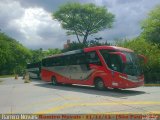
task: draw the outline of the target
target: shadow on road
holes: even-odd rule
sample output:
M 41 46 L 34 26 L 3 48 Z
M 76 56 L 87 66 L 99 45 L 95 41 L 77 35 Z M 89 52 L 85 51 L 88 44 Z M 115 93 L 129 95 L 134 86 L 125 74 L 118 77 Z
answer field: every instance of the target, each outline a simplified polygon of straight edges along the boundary
M 69 85 L 63 84 L 56 86 L 54 86 L 50 83 L 46 83 L 38 81 L 41 82 L 34 85 L 36 86 L 43 87 L 45 87 L 46 88 L 58 90 L 71 91 L 89 94 L 104 96 L 109 96 L 118 98 L 116 97 L 124 98 L 122 97 L 134 96 L 142 94 L 146 94 L 147 93 L 143 91 L 131 90 L 118 90 L 110 89 L 106 89 L 102 91 L 97 90 L 93 87 L 84 86 L 74 85 Z

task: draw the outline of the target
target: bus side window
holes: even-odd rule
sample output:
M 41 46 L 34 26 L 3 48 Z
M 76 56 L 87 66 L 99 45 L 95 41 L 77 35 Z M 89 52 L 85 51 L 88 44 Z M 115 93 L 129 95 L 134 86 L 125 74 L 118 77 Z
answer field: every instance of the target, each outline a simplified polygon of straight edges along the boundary
M 42 66 L 46 67 L 46 59 L 43 59 L 42 62 Z
M 59 65 L 59 61 L 57 56 L 56 58 L 55 56 L 53 66 L 55 66 Z
M 77 63 L 77 55 L 79 54 L 73 54 L 75 55 L 70 55 L 69 59 L 70 61 L 70 65 L 76 65 Z
M 110 68 L 113 70 L 120 72 L 122 72 L 122 64 L 119 56 L 112 54 L 114 55 L 110 55 Z
M 58 58 L 57 56 L 56 62 L 56 66 L 64 66 L 65 65 L 65 61 L 64 56 L 59 56 Z
M 87 61 L 89 64 L 102 65 L 98 56 L 96 52 L 94 51 L 92 52 L 90 52 L 86 53 Z
M 77 65 L 82 64 L 86 64 L 86 58 L 84 53 L 79 53 L 81 54 L 77 54 L 76 57 L 76 63 Z
M 70 60 L 70 57 L 72 56 L 68 55 L 66 56 L 64 56 L 63 59 L 64 60 L 63 64 L 64 66 L 68 65 L 72 65 L 71 61 L 72 62 L 72 60 Z

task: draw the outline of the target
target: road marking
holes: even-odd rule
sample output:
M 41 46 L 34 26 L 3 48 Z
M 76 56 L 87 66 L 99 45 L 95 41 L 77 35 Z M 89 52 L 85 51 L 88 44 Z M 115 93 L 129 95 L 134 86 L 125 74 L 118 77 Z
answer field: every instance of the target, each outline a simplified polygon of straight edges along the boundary
M 53 113 L 60 110 L 67 108 L 75 107 L 82 106 L 98 106 L 113 105 L 160 105 L 160 102 L 156 102 L 150 101 L 146 102 L 148 101 L 143 101 L 133 102 L 135 101 L 128 102 L 124 101 L 126 102 L 122 101 L 116 102 L 118 101 L 114 102 L 110 102 L 100 103 L 79 103 L 65 104 L 64 105 L 51 108 L 41 111 L 34 113 L 37 114 L 42 114 Z
M 63 96 L 65 97 L 57 98 L 53 99 L 40 102 L 33 103 L 23 107 L 22 109 L 14 111 L 13 113 L 12 111 L 12 114 L 16 114 L 23 111 L 24 109 L 26 111 L 27 109 L 27 111 L 31 108 L 38 106 L 47 105 L 45 104 L 50 103 L 63 100 L 78 100 L 82 99 L 76 96 L 76 97 L 71 96 L 73 97 L 69 96 Z
M 73 97 L 67 96 L 63 96 L 65 97 L 57 98 L 53 99 L 40 102 L 30 104 L 30 106 L 34 107 L 32 106 L 37 105 L 41 105 L 46 104 L 52 102 L 63 100 L 79 100 L 80 98 L 76 96 L 76 97 L 71 96 Z

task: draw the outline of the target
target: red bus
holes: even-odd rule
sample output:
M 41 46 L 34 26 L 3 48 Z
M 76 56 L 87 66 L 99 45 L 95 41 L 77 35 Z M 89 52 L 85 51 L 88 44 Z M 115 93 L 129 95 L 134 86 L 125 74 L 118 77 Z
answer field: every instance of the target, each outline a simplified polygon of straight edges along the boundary
M 105 88 L 116 88 L 121 89 L 139 87 L 137 86 L 142 86 L 144 83 L 144 77 L 143 72 L 141 68 L 140 61 L 140 57 L 143 58 L 142 55 L 136 55 L 132 50 L 125 48 L 114 46 L 97 46 L 95 47 L 91 47 L 78 50 L 71 51 L 57 55 L 47 57 L 42 60 L 41 76 L 42 80 L 49 82 L 52 82 L 53 85 L 56 85 L 60 83 L 69 84 L 74 84 L 89 85 L 93 86 L 94 85 L 97 89 L 101 90 Z

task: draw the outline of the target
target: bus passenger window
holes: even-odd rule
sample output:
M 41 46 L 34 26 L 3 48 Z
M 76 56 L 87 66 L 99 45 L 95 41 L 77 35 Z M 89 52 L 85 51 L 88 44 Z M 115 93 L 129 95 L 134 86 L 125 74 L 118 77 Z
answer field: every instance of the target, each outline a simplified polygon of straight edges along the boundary
M 102 65 L 98 56 L 96 52 L 94 51 L 95 52 L 90 52 L 86 53 L 87 58 L 87 62 L 91 64 Z
M 113 70 L 120 72 L 122 71 L 122 67 L 121 58 L 120 60 L 119 56 L 112 54 L 114 55 L 110 55 L 110 68 Z

